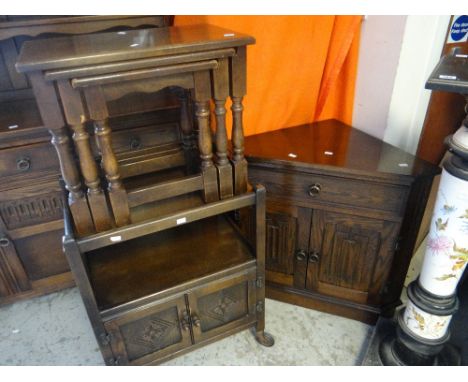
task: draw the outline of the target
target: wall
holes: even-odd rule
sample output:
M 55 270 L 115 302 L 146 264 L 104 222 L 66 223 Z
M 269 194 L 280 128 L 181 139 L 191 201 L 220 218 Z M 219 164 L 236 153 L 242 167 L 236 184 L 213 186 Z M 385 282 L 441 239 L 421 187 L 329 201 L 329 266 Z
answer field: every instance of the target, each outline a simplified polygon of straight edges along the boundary
M 451 16 L 408 16 L 400 56 L 393 92 L 388 114 L 387 125 L 384 137 L 385 141 L 403 149 L 415 155 L 416 152 L 431 92 L 425 89 L 425 84 L 430 74 L 438 62 L 442 51 L 449 22 Z
M 353 126 L 367 133 L 380 139 L 384 138 L 387 122 L 388 112 L 398 65 L 407 16 L 366 16 L 362 24 L 359 56 L 353 115 Z
M 450 16 L 367 16 L 362 25 L 361 40 L 353 117 L 353 125 L 365 132 L 414 154 L 416 151 L 429 100 L 430 92 L 424 89 L 424 84 L 440 57 Z

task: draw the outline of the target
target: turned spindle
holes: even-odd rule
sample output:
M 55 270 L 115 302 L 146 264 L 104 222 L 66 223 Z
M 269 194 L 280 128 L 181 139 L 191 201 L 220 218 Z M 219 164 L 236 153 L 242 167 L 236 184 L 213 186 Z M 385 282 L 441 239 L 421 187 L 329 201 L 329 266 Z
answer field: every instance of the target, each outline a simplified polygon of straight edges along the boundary
M 112 147 L 112 132 L 108 122 L 109 115 L 105 98 L 101 87 L 87 87 L 84 91 L 90 118 L 94 125 L 94 132 L 101 157 L 101 165 L 108 183 L 107 189 L 112 210 L 116 226 L 123 226 L 130 223 L 130 213 L 127 195 L 120 176 L 118 162 Z
M 234 190 L 235 194 L 240 194 L 246 192 L 248 184 L 247 167 L 247 162 L 244 157 L 244 137 L 243 114 L 243 106 L 242 102 L 246 92 L 246 50 L 243 46 L 242 48 L 237 49 L 236 55 L 231 58 L 232 75 L 231 82 L 231 96 L 232 104 L 231 108 L 233 120 L 232 131 L 232 137 L 233 155 L 232 159 L 234 175 Z
M 225 104 L 226 100 L 229 95 L 229 64 L 228 59 L 219 60 L 219 65 L 217 69 L 213 71 L 213 89 L 215 105 L 216 135 L 215 133 L 216 145 L 216 160 L 215 162 L 218 174 L 219 190 L 220 199 L 228 198 L 233 196 L 233 190 L 232 167 L 227 154 L 227 145 L 228 141 L 226 125 L 226 111 Z
M 210 74 L 208 71 L 194 72 L 195 88 L 195 115 L 199 130 L 198 135 L 198 148 L 200 153 L 202 177 L 204 186 L 203 189 L 205 202 L 211 202 L 219 200 L 217 172 L 213 162 L 212 143 L 212 139 L 210 125 L 210 114 L 209 101 L 211 97 Z
M 70 85 L 69 81 L 59 81 L 58 86 L 63 103 L 64 112 L 68 123 L 73 131 L 73 139 L 78 156 L 82 176 L 87 187 L 87 196 L 95 228 L 98 233 L 112 228 L 112 220 L 104 192 L 101 187 L 98 167 L 91 149 L 90 142 L 90 138 L 85 125 L 86 120 L 82 103 L 81 96 L 78 90 L 74 90 Z

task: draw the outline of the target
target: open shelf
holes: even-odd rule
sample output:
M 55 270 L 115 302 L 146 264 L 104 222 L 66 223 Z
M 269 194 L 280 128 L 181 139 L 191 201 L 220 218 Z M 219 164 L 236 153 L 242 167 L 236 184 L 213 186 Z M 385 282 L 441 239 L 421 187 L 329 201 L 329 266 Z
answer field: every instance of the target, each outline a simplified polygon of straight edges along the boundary
M 242 237 L 224 215 L 218 215 L 187 224 L 88 252 L 85 254 L 90 278 L 94 291 L 98 307 L 102 311 L 157 293 L 184 283 L 193 280 L 243 264 L 254 261 L 255 257 L 251 250 Z

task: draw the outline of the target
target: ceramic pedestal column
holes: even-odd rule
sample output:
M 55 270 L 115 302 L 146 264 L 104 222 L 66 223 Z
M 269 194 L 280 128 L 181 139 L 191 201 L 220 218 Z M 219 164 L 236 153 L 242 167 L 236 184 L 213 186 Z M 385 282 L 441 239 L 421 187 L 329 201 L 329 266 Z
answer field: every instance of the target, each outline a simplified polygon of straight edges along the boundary
M 457 365 L 461 360 L 456 350 L 447 344 L 450 336 L 449 324 L 452 316 L 458 308 L 458 300 L 456 296 L 457 285 L 468 263 L 468 119 L 465 119 L 464 124 L 448 141 L 452 155 L 444 164 L 430 228 L 422 269 L 419 278 L 408 286 L 408 294 L 409 300 L 406 307 L 400 311 L 398 318 L 397 335 L 386 338 L 380 345 L 380 358 L 385 365 Z

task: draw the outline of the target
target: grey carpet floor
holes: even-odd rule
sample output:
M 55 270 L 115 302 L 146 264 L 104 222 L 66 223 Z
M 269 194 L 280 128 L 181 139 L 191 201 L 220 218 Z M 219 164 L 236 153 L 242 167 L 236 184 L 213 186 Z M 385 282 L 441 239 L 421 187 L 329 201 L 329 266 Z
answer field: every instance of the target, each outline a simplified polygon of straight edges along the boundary
M 356 321 L 267 299 L 266 304 L 266 328 L 275 338 L 275 345 L 270 348 L 263 347 L 256 343 L 249 331 L 242 332 L 167 362 L 165 365 L 351 365 L 360 365 L 372 334 L 372 327 Z M 103 361 L 79 294 L 76 287 L 56 293 L 17 303 L 0 308 L 0 365 L 103 365 Z

